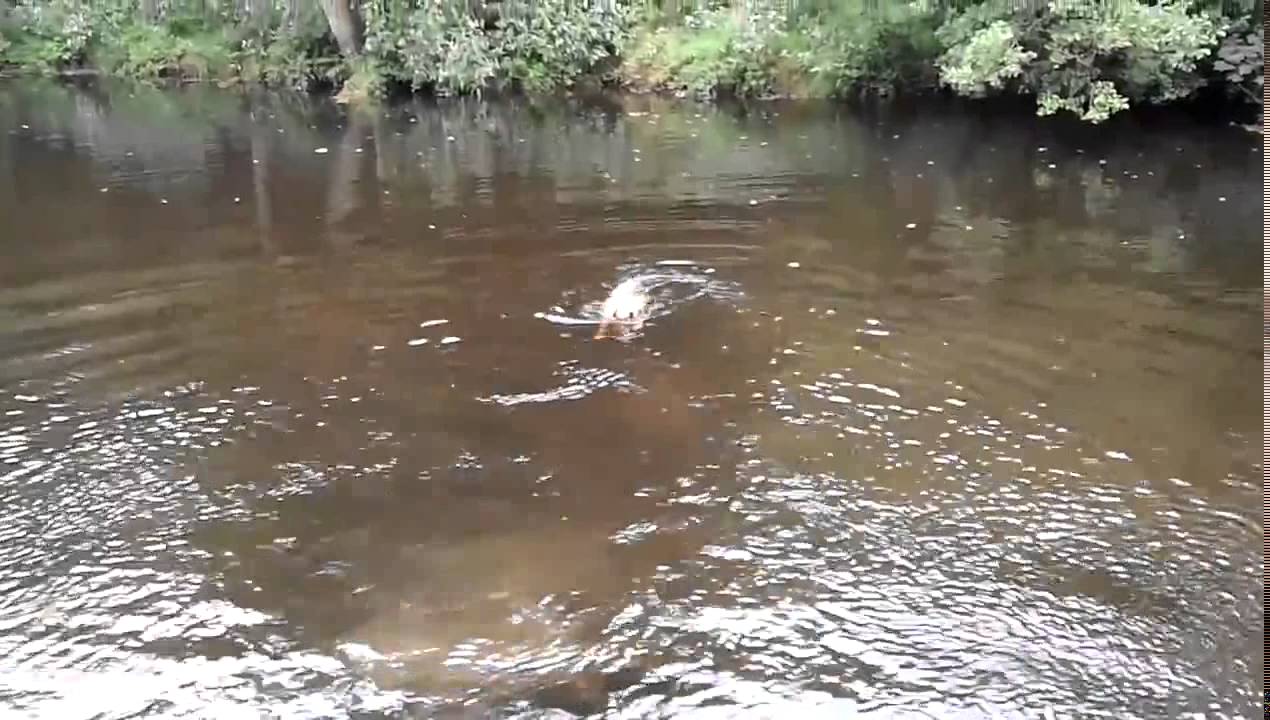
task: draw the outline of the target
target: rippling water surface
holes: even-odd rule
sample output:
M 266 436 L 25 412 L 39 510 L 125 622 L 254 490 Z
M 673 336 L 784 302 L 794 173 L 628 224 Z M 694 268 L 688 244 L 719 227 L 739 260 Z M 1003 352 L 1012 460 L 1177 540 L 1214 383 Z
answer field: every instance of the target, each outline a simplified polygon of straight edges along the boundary
M 1236 718 L 1258 713 L 1263 624 L 1260 501 L 1260 147 L 1239 132 L 1174 118 L 1124 119 L 1097 130 L 949 107 L 852 111 L 824 105 L 706 106 L 614 97 L 566 104 L 422 102 L 357 113 L 299 96 L 16 83 L 0 85 L 0 694 L 6 716 L 49 718 L 603 717 L 608 718 Z M 626 342 L 594 341 L 596 306 L 619 279 L 644 272 L 662 281 L 650 322 Z

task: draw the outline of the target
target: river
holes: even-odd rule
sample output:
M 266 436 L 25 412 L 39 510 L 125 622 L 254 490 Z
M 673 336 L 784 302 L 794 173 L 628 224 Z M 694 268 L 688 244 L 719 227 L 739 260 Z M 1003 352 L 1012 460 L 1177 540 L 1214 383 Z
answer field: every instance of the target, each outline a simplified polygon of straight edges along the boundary
M 1091 127 L 966 105 L 698 104 L 636 96 L 547 101 L 411 100 L 375 110 L 346 110 L 323 98 L 197 86 L 174 89 L 11 80 L 0 84 L 0 699 L 6 717 L 77 718 L 1258 718 L 1262 659 L 1260 142 L 1240 131 L 1161 112 Z M 656 313 L 626 338 L 594 340 L 597 305 L 621 278 L 657 277 Z

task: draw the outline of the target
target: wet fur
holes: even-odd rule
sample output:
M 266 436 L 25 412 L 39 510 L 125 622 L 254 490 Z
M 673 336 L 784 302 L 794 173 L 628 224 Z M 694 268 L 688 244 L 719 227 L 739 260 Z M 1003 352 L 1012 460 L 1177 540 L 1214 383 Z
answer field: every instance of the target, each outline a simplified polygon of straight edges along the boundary
M 640 328 L 648 317 L 651 301 L 641 283 L 633 279 L 629 279 L 615 286 L 602 305 L 600 324 L 594 336 L 595 339 L 624 339 Z

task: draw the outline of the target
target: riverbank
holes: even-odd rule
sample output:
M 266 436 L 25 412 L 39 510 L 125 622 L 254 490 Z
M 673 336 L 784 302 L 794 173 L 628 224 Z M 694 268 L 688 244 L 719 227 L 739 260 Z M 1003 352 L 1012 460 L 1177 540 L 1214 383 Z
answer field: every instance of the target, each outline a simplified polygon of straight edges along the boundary
M 126 0 L 112 10 L 86 9 L 55 3 L 19 4 L 0 22 L 0 66 L 11 72 L 48 74 L 93 72 L 126 77 L 336 89 L 344 101 L 370 100 L 408 91 L 450 95 L 503 91 L 538 93 L 602 86 L 697 97 L 841 98 L 951 92 L 969 98 L 1025 96 L 1034 100 L 1038 114 L 1070 113 L 1095 124 L 1130 107 L 1195 101 L 1218 102 L 1239 125 L 1260 124 L 1264 49 L 1259 6 L 1228 2 L 1220 9 L 1199 0 L 1148 5 L 1138 0 L 1067 7 L 989 0 L 959 10 L 928 2 L 883 5 L 862 0 L 756 6 L 752 3 L 675 13 L 627 3 L 583 4 L 551 0 L 518 7 L 507 1 L 457 5 L 437 0 L 365 3 L 350 16 L 291 2 L 254 9 L 243 17 L 195 12 L 177 2 L 166 15 L 142 22 Z

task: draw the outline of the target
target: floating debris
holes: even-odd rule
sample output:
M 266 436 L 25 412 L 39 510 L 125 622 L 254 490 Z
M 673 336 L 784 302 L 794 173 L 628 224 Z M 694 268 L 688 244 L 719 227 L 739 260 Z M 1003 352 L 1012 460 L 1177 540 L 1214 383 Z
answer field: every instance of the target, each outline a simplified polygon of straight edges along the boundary
M 448 319 L 434 319 L 419 323 L 419 327 L 423 328 L 437 326 L 447 324 L 449 323 Z
M 325 154 L 329 152 L 329 149 L 326 147 L 318 147 L 314 149 L 314 154 Z
M 448 345 L 456 343 L 461 342 L 461 338 L 457 336 L 447 336 L 440 341 L 440 345 Z

